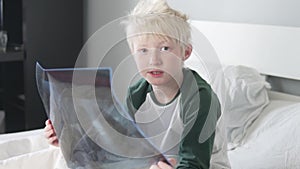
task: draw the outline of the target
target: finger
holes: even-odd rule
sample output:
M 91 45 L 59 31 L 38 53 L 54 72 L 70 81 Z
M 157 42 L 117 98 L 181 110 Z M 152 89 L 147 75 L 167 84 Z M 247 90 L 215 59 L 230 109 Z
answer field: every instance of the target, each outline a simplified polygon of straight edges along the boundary
M 56 133 L 54 129 L 53 126 L 46 126 L 44 129 L 45 136 L 49 136 L 54 135 L 55 137 Z
M 175 158 L 170 158 L 168 159 L 169 163 L 173 166 L 176 166 L 177 162 Z
M 51 120 L 49 119 L 48 118 L 45 122 L 45 126 L 46 125 L 52 124 Z
M 44 128 L 45 133 L 46 132 L 50 130 L 52 130 L 52 126 L 50 125 L 46 125 Z
M 49 125 L 48 125 L 44 127 L 44 132 L 47 132 L 53 130 L 54 132 L 54 130 L 53 126 Z
M 45 128 L 44 126 L 44 131 L 47 132 L 50 130 L 54 130 L 55 133 L 54 127 L 51 122 L 49 123 L 50 122 L 45 122 L 46 124 Z
M 59 143 L 58 140 L 56 141 L 51 145 L 58 147 L 59 147 Z
M 55 132 L 52 130 L 48 130 L 50 131 L 45 132 L 45 137 L 48 138 L 55 136 L 56 136 Z
M 55 136 L 51 137 L 48 139 L 48 141 L 50 144 L 58 143 L 58 138 Z
M 55 136 L 53 139 L 48 141 L 49 143 L 50 144 L 54 146 L 58 146 L 57 147 L 59 146 L 59 142 L 57 138 Z
M 157 165 L 158 165 L 159 168 L 166 169 L 173 169 L 173 167 L 164 162 L 160 161 L 159 161 Z
M 44 132 L 45 134 L 45 136 L 49 136 L 54 134 L 54 131 L 50 129 L 51 130 L 48 130 Z
M 153 165 L 149 168 L 152 169 L 160 169 L 157 165 Z

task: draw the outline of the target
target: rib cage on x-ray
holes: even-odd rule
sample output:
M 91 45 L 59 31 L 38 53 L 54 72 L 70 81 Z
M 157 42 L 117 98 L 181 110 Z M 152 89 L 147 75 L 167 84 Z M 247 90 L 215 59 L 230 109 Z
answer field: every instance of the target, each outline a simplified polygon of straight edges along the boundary
M 159 160 L 166 160 L 164 156 L 145 138 L 143 134 L 123 108 L 114 97 L 111 88 L 111 70 L 108 68 L 88 68 L 66 69 L 43 69 L 37 62 L 36 69 L 36 78 L 39 92 L 41 97 L 47 114 L 53 124 L 58 137 L 60 146 L 68 167 L 90 169 L 98 168 L 105 169 L 119 168 L 126 169 L 136 169 L 149 168 L 151 165 Z

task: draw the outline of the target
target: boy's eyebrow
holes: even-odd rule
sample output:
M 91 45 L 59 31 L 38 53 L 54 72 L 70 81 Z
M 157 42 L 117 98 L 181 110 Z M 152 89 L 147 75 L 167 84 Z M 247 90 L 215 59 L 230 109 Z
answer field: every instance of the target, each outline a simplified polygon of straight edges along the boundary
M 140 48 L 144 47 L 148 47 L 148 44 L 147 43 L 143 43 L 143 44 L 140 43 L 136 46 Z M 161 41 L 157 44 L 160 45 L 165 44 L 170 42 L 168 41 Z
M 162 41 L 158 44 L 161 45 L 166 44 L 170 45 L 171 41 L 169 40 L 166 40 Z
M 167 43 L 172 42 L 172 39 L 171 39 L 167 37 L 160 37 L 159 39 L 161 44 L 162 43 Z
M 147 47 L 147 44 L 142 44 L 138 43 L 137 46 L 137 47 L 141 48 L 142 47 Z
M 165 41 L 161 41 L 159 44 L 169 43 L 171 41 L 163 40 Z
M 166 43 L 170 43 L 171 41 L 172 40 L 161 39 L 159 40 L 157 41 L 159 41 L 158 44 L 159 45 L 165 44 Z M 137 43 L 137 46 L 138 48 L 150 46 L 149 45 L 148 43 L 141 42 L 143 43 L 138 42 L 140 43 Z

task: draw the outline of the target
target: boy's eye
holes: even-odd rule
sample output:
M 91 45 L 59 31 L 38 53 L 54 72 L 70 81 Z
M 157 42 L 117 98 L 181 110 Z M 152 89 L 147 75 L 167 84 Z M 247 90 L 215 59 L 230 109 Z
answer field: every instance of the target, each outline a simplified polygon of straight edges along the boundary
M 145 48 L 141 48 L 143 49 L 139 49 L 138 52 L 141 53 L 146 53 L 148 50 Z
M 161 48 L 161 51 L 168 51 L 170 48 L 166 46 L 165 46 Z

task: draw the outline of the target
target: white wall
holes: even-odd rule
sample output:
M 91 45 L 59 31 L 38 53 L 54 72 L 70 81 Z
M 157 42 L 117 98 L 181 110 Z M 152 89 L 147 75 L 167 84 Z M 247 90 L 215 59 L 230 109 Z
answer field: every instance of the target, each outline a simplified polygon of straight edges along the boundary
M 300 26 L 300 0 L 187 0 L 189 1 L 181 0 L 167 0 L 171 7 L 182 11 L 188 14 L 192 19 L 222 21 L 235 22 L 252 23 L 263 24 L 279 25 L 292 26 Z M 84 0 L 84 38 L 85 40 L 94 33 L 97 29 L 113 20 L 126 15 L 128 11 L 134 7 L 138 0 Z
M 84 39 L 86 40 L 97 30 L 106 24 L 114 20 L 127 14 L 129 10 L 133 8 L 137 0 L 85 0 L 84 2 L 83 0 L 84 6 Z
M 173 7 L 182 11 L 188 14 L 191 19 L 206 20 L 222 21 L 235 22 L 252 23 L 261 24 L 280 25 L 291 26 L 300 26 L 300 0 L 191 0 L 187 1 L 181 0 L 168 0 L 169 4 Z
M 82 51 L 82 55 L 84 58 L 86 66 L 92 67 L 99 66 L 112 67 L 114 73 L 113 86 L 115 93 L 122 103 L 126 95 L 128 84 L 129 86 L 130 80 L 128 78 L 129 74 L 133 74 L 136 72 L 134 63 L 128 59 L 124 61 L 125 58 L 131 58 L 128 57 L 130 53 L 128 47 L 125 37 L 125 33 L 122 27 L 119 23 L 120 22 L 119 18 L 126 16 L 129 12 L 136 4 L 137 0 L 84 0 L 84 39 L 87 43 Z M 99 64 L 99 57 L 103 54 L 105 55 Z
M 167 0 L 172 8 L 178 9 L 185 13 L 189 15 L 191 19 L 202 20 L 220 21 L 233 22 L 237 22 L 255 24 L 277 25 L 288 26 L 293 26 L 300 27 L 300 0 L 191 0 L 187 1 L 179 0 Z M 274 90 L 288 93 L 298 95 L 300 95 L 300 82 L 298 81 L 287 79 L 273 77 L 269 77 L 269 80 L 272 84 Z
M 100 54 L 105 53 L 105 57 L 101 61 L 101 66 L 107 66 L 115 68 L 120 61 L 129 54 L 129 52 L 125 38 L 125 34 L 122 28 L 117 20 L 124 16 L 134 7 L 135 3 L 133 0 L 85 0 L 84 5 L 84 41 L 87 41 L 90 37 L 89 43 L 85 47 L 82 53 L 86 59 L 85 61 L 88 66 L 98 66 L 99 56 Z M 112 48 L 111 43 L 113 46 Z
M 182 0 L 167 0 L 172 8 L 180 10 L 189 15 L 191 19 L 206 20 L 220 21 L 265 24 L 275 25 L 296 26 L 300 26 L 300 0 L 224 0 L 190 0 L 186 1 Z M 136 4 L 139 0 L 86 0 L 84 3 L 84 40 L 86 40 L 96 31 L 103 26 L 127 14 Z M 126 53 L 128 53 L 126 43 L 120 43 L 119 53 L 117 50 L 111 51 L 112 55 L 116 55 Z M 109 34 L 102 40 L 110 39 L 111 36 L 117 36 L 114 34 Z M 94 59 L 90 59 L 87 63 L 92 63 Z

